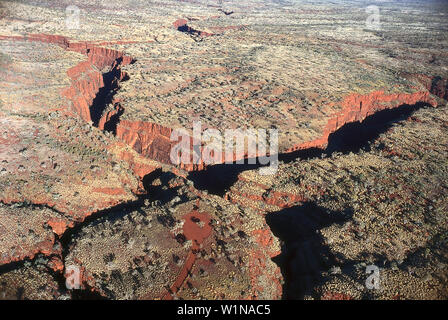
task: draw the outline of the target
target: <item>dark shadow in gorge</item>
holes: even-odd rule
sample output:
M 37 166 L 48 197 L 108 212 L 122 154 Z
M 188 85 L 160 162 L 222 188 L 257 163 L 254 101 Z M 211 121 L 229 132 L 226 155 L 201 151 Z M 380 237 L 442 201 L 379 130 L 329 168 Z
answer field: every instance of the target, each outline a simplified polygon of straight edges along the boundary
M 90 225 L 99 225 L 106 221 L 111 222 L 124 218 L 134 212 L 138 212 L 139 216 L 146 217 L 147 213 L 144 209 L 148 204 L 154 201 L 158 201 L 157 205 L 163 205 L 171 201 L 174 197 L 179 196 L 181 203 L 188 200 L 177 192 L 178 188 L 170 188 L 167 183 L 172 179 L 176 177 L 172 172 L 164 172 L 160 168 L 143 177 L 142 182 L 146 192 L 137 196 L 137 200 L 122 203 L 112 207 L 98 211 L 85 218 L 85 220 L 77 224 L 72 228 L 67 230 L 59 239 L 62 249 L 62 260 L 64 261 L 69 252 L 71 243 L 75 237 L 81 233 L 83 228 Z M 100 300 L 105 298 L 84 284 L 86 288 L 72 291 L 72 298 L 75 300 Z M 165 225 L 175 223 L 174 218 L 168 213 L 161 213 L 155 217 Z M 63 274 L 55 274 L 55 278 L 63 292 L 65 289 L 65 278 Z M 156 180 L 161 183 L 154 185 Z
M 394 123 L 405 120 L 414 113 L 418 109 L 431 106 L 430 104 L 421 102 L 414 105 L 402 105 L 396 108 L 388 110 L 384 110 L 377 112 L 373 115 L 368 117 L 362 122 L 358 122 L 348 123 L 329 136 L 328 143 L 325 153 L 329 155 L 334 152 L 343 152 L 341 153 L 357 152 L 361 149 L 365 149 L 366 151 L 370 151 L 370 142 L 375 141 L 379 136 L 381 134 L 389 130 Z
M 90 108 L 90 113 L 93 124 L 97 128 L 101 118 L 104 112 L 109 105 L 113 103 L 113 98 L 119 88 L 119 83 L 122 81 L 127 81 L 129 78 L 126 73 L 123 77 L 121 69 L 122 58 L 118 58 L 115 62 L 115 65 L 110 71 L 103 74 L 103 80 L 104 86 L 100 88 L 94 99 Z M 117 124 L 122 113 L 123 113 L 123 109 L 118 105 L 113 106 L 119 109 L 116 115 L 112 116 L 110 120 L 106 123 L 104 129 L 110 132 L 115 133 Z M 131 64 L 135 62 L 136 61 L 132 61 Z
M 159 201 L 159 205 L 166 204 L 179 194 L 177 192 L 178 188 L 170 188 L 167 184 L 170 179 L 176 177 L 172 172 L 165 172 L 160 169 L 158 169 L 143 177 L 143 185 L 145 189 L 144 193 L 137 196 L 137 200 L 125 202 L 106 209 L 100 210 L 93 213 L 87 217 L 80 223 L 69 229 L 61 236 L 60 241 L 63 248 L 67 249 L 73 235 L 79 233 L 82 228 L 88 224 L 92 224 L 94 225 L 102 222 L 106 219 L 112 222 L 130 213 L 135 211 L 143 215 L 147 214 L 141 209 L 146 206 L 144 200 L 153 201 Z M 160 185 L 154 186 L 152 184 L 156 179 L 160 179 L 161 183 Z
M 317 157 L 329 156 L 335 152 L 349 153 L 350 152 L 358 152 L 362 149 L 370 152 L 370 143 L 379 137 L 379 135 L 389 130 L 394 123 L 401 121 L 409 117 L 414 112 L 419 109 L 431 106 L 431 104 L 420 102 L 413 105 L 402 105 L 396 108 L 383 110 L 369 116 L 363 122 L 355 122 L 346 124 L 329 136 L 326 149 L 314 148 L 310 148 L 289 153 L 279 154 L 278 159 L 282 162 L 287 163 L 299 160 L 305 160 Z M 202 190 L 206 190 L 211 193 L 222 196 L 237 180 L 239 174 L 244 171 L 256 169 L 261 166 L 256 158 L 258 164 L 248 164 L 247 158 L 244 164 L 221 164 L 208 167 L 202 171 L 198 171 L 190 172 L 188 177 L 194 184 L 197 189 Z
M 192 28 L 185 24 L 178 27 L 177 28 L 178 31 L 189 34 L 190 35 L 200 36 L 202 32 L 193 28 Z
M 158 201 L 162 205 L 167 203 L 177 196 L 181 198 L 181 202 L 187 201 L 182 194 L 178 194 L 178 190 L 182 187 L 169 187 L 169 181 L 178 178 L 174 173 L 170 172 L 166 172 L 159 168 L 150 173 L 145 176 L 142 180 L 143 185 L 147 193 L 147 199 L 150 201 Z
M 219 9 L 217 10 L 223 13 L 227 16 L 231 15 L 235 12 L 233 11 L 226 11 L 222 9 Z
M 74 238 L 78 236 L 87 225 L 98 225 L 106 221 L 113 222 L 135 212 L 142 216 L 148 215 L 143 209 L 147 206 L 147 201 L 158 201 L 158 205 L 162 205 L 171 201 L 174 197 L 179 196 L 181 202 L 187 201 L 184 196 L 177 193 L 177 188 L 170 188 L 167 183 L 176 176 L 170 172 L 165 172 L 159 169 L 150 173 L 143 177 L 143 185 L 146 191 L 142 194 L 137 196 L 136 200 L 118 204 L 112 207 L 94 212 L 81 222 L 77 222 L 74 227 L 66 230 L 62 236 L 56 239 L 56 243 L 60 243 L 62 250 L 62 257 L 63 262 L 69 253 L 70 246 Z M 38 254 L 32 259 L 27 258 L 19 261 L 11 262 L 0 266 L 0 275 L 25 267 L 27 263 L 37 265 L 37 261 L 46 258 L 50 259 L 53 255 L 45 257 L 43 254 Z M 77 300 L 101 300 L 105 298 L 87 286 L 85 288 L 71 291 L 72 299 Z M 64 274 L 65 270 L 61 273 L 54 271 L 45 264 L 41 264 L 42 268 L 51 275 L 58 284 L 60 292 L 67 293 Z M 165 224 L 171 223 L 174 219 L 167 213 L 156 216 L 158 220 Z M 22 293 L 18 291 L 15 298 L 20 299 Z M 34 205 L 32 206 L 47 207 L 43 205 Z M 155 183 L 156 181 L 161 183 Z
M 444 79 L 439 76 L 437 76 L 432 79 L 431 85 L 430 92 L 436 95 L 445 100 L 448 100 L 448 79 Z
M 202 35 L 210 35 L 199 30 L 197 30 L 191 27 L 186 24 L 183 25 L 177 27 L 178 32 L 179 31 L 188 34 L 195 42 L 199 42 L 202 41 Z
M 350 219 L 353 214 L 352 210 L 348 209 L 343 212 L 328 211 L 311 202 L 307 202 L 302 205 L 289 208 L 276 212 L 267 214 L 265 218 L 272 232 L 281 241 L 281 253 L 272 260 L 279 266 L 284 279 L 283 292 L 283 299 L 302 299 L 306 296 L 314 296 L 313 290 L 315 286 L 323 281 L 322 272 L 326 271 L 343 260 L 343 257 L 334 256 L 318 231 L 335 223 L 341 224 Z

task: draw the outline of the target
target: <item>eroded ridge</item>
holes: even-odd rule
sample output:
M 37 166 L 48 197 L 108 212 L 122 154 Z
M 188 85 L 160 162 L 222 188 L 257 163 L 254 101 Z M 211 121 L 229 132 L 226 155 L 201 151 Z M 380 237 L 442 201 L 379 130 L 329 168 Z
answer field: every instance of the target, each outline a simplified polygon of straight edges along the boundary
M 112 132 L 136 151 L 145 157 L 167 164 L 173 164 L 169 153 L 178 141 L 172 141 L 171 135 L 176 128 L 166 126 L 156 123 L 134 120 L 120 119 L 121 115 L 129 116 L 119 100 L 113 98 L 113 94 L 117 91 L 119 82 L 129 77 L 121 68 L 133 62 L 132 58 L 119 51 L 105 48 L 89 43 L 71 42 L 66 38 L 61 36 L 41 35 L 32 35 L 22 38 L 31 41 L 54 43 L 68 50 L 74 51 L 87 55 L 88 59 L 69 69 L 67 73 L 73 84 L 61 93 L 71 101 L 71 108 L 87 122 L 91 122 L 100 129 Z M 318 138 L 290 146 L 286 145 L 280 141 L 280 148 L 279 153 L 289 153 L 299 150 L 315 148 L 324 148 L 328 143 L 328 137 L 347 123 L 360 122 L 370 115 L 382 110 L 398 108 L 403 105 L 414 105 L 418 103 L 428 103 L 437 107 L 437 101 L 433 98 L 433 94 L 442 98 L 446 97 L 447 81 L 439 77 L 416 76 L 409 77 L 423 85 L 424 91 L 416 86 L 413 93 L 387 93 L 383 91 L 377 91 L 366 94 L 350 94 L 339 103 L 331 102 L 326 108 L 341 110 L 329 116 L 327 122 L 320 131 Z M 180 167 L 188 171 L 203 170 L 205 166 L 202 157 L 198 162 L 180 163 Z M 250 157 L 246 150 L 241 153 L 234 151 L 233 161 Z M 195 141 L 191 138 L 191 152 L 195 143 L 200 145 L 200 155 L 204 150 L 204 143 Z M 224 163 L 226 156 L 224 151 L 219 162 L 214 164 Z M 182 26 L 187 22 L 183 20 L 175 25 Z
M 282 298 L 352 299 L 446 298 L 447 287 L 446 228 L 447 196 L 446 137 L 447 61 L 445 33 L 433 30 L 446 30 L 445 8 L 405 0 L 406 11 L 391 2 L 381 2 L 383 29 L 366 29 L 364 2 L 339 1 L 301 4 L 273 1 L 225 2 L 226 8 L 211 1 L 186 1 L 170 7 L 163 1 L 134 1 L 128 6 L 113 0 L 96 5 L 74 0 L 83 13 L 80 30 L 63 30 L 64 3 L 39 0 L 32 3 L 10 2 L 0 3 L 0 24 L 6 35 L 31 33 L 25 36 L 0 36 L 0 235 L 0 298 L 87 299 L 275 299 Z M 169 156 L 175 142 L 170 139 L 174 130 L 184 128 L 193 144 L 192 122 L 201 120 L 204 129 L 279 129 L 279 167 L 275 175 L 261 176 L 256 166 L 196 163 L 174 166 Z M 384 290 L 370 292 L 364 287 L 366 264 L 380 265 Z M 81 290 L 68 290 L 65 282 L 66 270 L 80 269 Z M 232 153 L 233 161 L 249 158 L 248 152 Z M 335 14 L 338 18 L 338 33 L 334 28 Z

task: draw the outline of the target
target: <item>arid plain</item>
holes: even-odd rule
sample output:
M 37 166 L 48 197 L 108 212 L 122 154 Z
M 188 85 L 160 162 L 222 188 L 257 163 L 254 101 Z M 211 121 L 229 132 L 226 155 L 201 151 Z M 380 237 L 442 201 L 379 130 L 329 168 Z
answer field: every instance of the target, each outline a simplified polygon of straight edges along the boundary
M 443 1 L 393 1 L 183 0 L 34 1 L 0 1 L 0 299 L 448 299 L 448 4 Z M 217 162 L 173 163 L 170 153 L 176 143 L 170 136 L 180 128 L 194 141 L 193 123 L 200 121 L 203 129 L 278 130 L 278 166 L 272 174 L 261 174 L 259 163 L 247 164 L 248 150 L 231 152 L 232 161 L 247 159 L 245 164 Z

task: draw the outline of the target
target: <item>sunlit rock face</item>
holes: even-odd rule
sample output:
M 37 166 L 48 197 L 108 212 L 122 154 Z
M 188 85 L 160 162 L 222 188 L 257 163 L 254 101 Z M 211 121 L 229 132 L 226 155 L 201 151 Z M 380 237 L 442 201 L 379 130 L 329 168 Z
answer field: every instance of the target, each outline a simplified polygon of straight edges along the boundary
M 447 144 L 448 46 L 446 34 L 448 7 L 443 1 L 368 2 L 356 1 L 124 1 L 101 1 L 0 2 L 0 238 L 0 299 L 57 299 L 80 298 L 139 299 L 277 299 L 446 298 L 446 277 Z M 214 164 L 203 160 L 173 163 L 172 151 L 179 141 L 172 136 L 182 129 L 190 148 L 204 154 L 210 141 L 201 136 L 205 130 L 250 132 L 242 150 L 215 141 L 213 154 L 218 156 Z M 269 175 L 260 174 L 260 164 L 223 164 L 265 156 L 271 141 L 263 141 L 250 130 L 276 131 L 279 143 L 269 152 L 281 161 Z M 385 276 L 384 289 L 373 293 L 365 288 L 365 265 L 380 264 Z M 64 281 L 72 267 L 79 271 L 79 291 L 74 292 Z M 200 124 L 199 136 L 193 126 Z

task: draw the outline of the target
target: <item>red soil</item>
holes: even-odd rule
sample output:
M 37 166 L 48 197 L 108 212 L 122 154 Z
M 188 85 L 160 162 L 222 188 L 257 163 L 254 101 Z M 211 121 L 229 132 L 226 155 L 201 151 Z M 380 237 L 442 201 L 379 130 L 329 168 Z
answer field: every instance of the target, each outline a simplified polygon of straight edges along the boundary
M 188 21 L 185 19 L 177 19 L 173 24 L 173 26 L 177 29 L 183 27 L 187 33 L 195 33 L 202 37 L 206 37 L 213 36 L 214 34 L 202 31 L 196 30 L 192 28 L 187 25 Z
M 189 252 L 182 268 L 173 284 L 170 288 L 170 291 L 166 293 L 163 297 L 164 300 L 172 300 L 173 298 L 172 294 L 175 294 L 182 286 L 191 271 L 196 260 L 196 255 L 199 250 L 202 243 L 206 239 L 211 235 L 212 231 L 210 224 L 210 218 L 208 214 L 199 212 L 195 210 L 184 216 L 185 222 L 183 226 L 183 233 L 186 239 L 192 241 L 192 246 Z M 202 226 L 199 225 L 200 222 Z
M 100 88 L 104 86 L 101 70 L 107 67 L 120 69 L 120 65 L 125 65 L 132 62 L 132 58 L 119 51 L 103 48 L 87 42 L 70 42 L 66 37 L 47 35 L 32 35 L 25 37 L 8 37 L 24 40 L 54 43 L 66 49 L 86 54 L 88 59 L 69 69 L 67 73 L 72 80 L 72 85 L 64 90 L 62 94 L 70 100 L 72 109 L 86 121 L 91 121 L 91 112 L 90 107 Z M 342 107 L 340 111 L 333 115 L 327 123 L 320 138 L 293 146 L 284 152 L 288 153 L 298 150 L 316 147 L 323 148 L 327 144 L 329 135 L 348 123 L 362 120 L 378 111 L 397 107 L 403 104 L 414 104 L 418 102 L 426 102 L 434 105 L 438 105 L 430 96 L 430 91 L 438 96 L 447 98 L 446 80 L 437 81 L 435 87 L 432 83 L 433 79 L 429 77 L 419 76 L 419 80 L 427 87 L 428 91 L 421 91 L 410 94 L 386 94 L 382 91 L 376 91 L 366 95 L 352 94 L 348 96 L 340 103 Z M 171 165 L 170 151 L 175 142 L 169 141 L 173 129 L 149 122 L 121 120 L 117 125 L 116 133 L 119 138 L 131 146 L 139 153 L 148 158 Z M 106 123 L 121 110 L 121 105 L 117 102 L 114 110 L 107 112 L 100 120 L 98 125 L 100 129 L 104 129 Z M 204 163 L 195 164 L 180 165 L 180 167 L 188 171 L 205 169 Z M 186 26 L 187 20 L 179 19 L 173 23 L 174 27 Z M 235 160 L 246 158 L 247 154 L 234 155 Z M 123 79 L 125 73 L 121 71 L 118 81 Z

